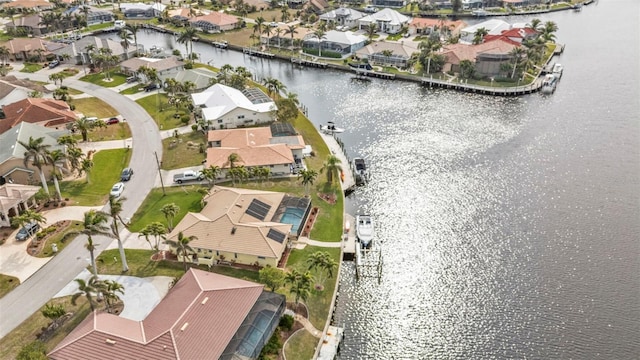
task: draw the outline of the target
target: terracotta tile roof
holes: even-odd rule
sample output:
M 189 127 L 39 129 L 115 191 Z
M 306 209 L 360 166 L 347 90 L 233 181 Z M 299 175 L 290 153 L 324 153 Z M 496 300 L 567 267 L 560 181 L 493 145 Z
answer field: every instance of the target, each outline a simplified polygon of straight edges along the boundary
M 32 52 L 37 49 L 41 49 L 45 51 L 44 56 L 48 51 L 48 45 L 52 43 L 38 38 L 17 38 L 8 42 L 8 47 L 11 54 L 15 54 L 21 52 Z
M 189 19 L 190 22 L 205 21 L 219 26 L 232 25 L 239 23 L 238 17 L 215 11 L 208 14 Z
M 4 106 L 5 119 L 0 120 L 0 133 L 2 133 L 18 124 L 22 122 L 36 123 L 47 127 L 51 127 L 61 124 L 75 121 L 77 116 L 64 101 L 46 98 L 29 98 Z
M 36 8 L 47 9 L 52 8 L 56 5 L 47 1 L 41 0 L 16 0 L 9 2 L 2 5 L 3 8 L 13 7 L 16 8 Z
M 183 360 L 196 359 L 218 359 L 236 333 L 263 291 L 263 285 L 200 270 L 190 269 L 170 291 L 144 321 L 140 322 L 121 318 L 115 315 L 95 312 L 89 316 L 68 335 L 48 356 L 52 359 L 87 359 L 87 354 L 96 359 L 179 359 Z
M 469 60 L 474 62 L 479 54 L 507 54 L 514 48 L 518 46 L 502 39 L 497 39 L 496 41 L 486 42 L 481 44 L 475 45 L 462 44 L 462 43 L 447 45 L 443 47 L 443 54 L 447 60 L 448 63 L 457 64 L 463 60 Z
M 286 235 L 290 232 L 292 225 L 273 222 L 271 220 L 284 197 L 285 193 L 230 188 L 215 186 L 210 195 L 205 198 L 207 205 L 200 213 L 188 213 L 169 235 L 168 239 L 174 239 L 180 231 L 187 236 L 194 236 L 198 237 L 189 244 L 195 248 L 238 253 L 279 259 L 285 248 L 287 242 L 279 242 L 267 237 L 269 230 L 274 229 Z M 263 221 L 246 213 L 246 211 L 255 198 L 270 207 Z
M 409 24 L 409 27 L 414 27 L 419 29 L 432 28 L 436 26 L 441 27 L 443 23 L 440 19 L 415 17 Z M 457 33 L 461 29 L 467 26 L 467 25 L 464 21 L 460 20 L 450 21 L 452 20 L 446 20 L 443 25 L 446 27 L 450 27 L 453 33 Z
M 208 142 L 218 142 L 220 145 L 216 147 L 211 147 L 207 149 L 207 164 L 227 168 L 229 167 L 228 158 L 230 154 L 235 153 L 239 155 L 240 159 L 237 165 L 243 165 L 248 167 L 273 165 L 290 164 L 294 162 L 292 149 L 304 148 L 304 142 L 301 137 L 292 137 L 291 144 L 279 142 L 277 139 L 272 137 L 270 127 L 258 127 L 256 128 L 213 130 L 208 132 Z M 298 139 L 297 143 L 294 139 Z

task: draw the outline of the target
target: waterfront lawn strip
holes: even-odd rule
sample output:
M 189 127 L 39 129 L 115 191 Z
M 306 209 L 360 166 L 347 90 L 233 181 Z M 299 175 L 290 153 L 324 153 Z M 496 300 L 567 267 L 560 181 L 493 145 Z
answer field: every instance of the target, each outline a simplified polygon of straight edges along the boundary
M 1 298 L 8 293 L 13 289 L 19 285 L 20 285 L 20 280 L 17 278 L 12 276 L 1 274 L 0 275 L 0 298 Z
M 112 117 L 118 115 L 118 111 L 103 101 L 95 97 L 86 98 L 74 99 L 70 101 L 75 107 L 75 111 L 81 113 L 86 117 L 92 117 L 94 116 L 100 119 Z
M 154 93 L 135 101 L 144 108 L 147 113 L 155 120 L 161 130 L 173 129 L 182 125 L 180 119 L 173 116 L 176 114 L 176 109 L 168 103 L 168 95 L 164 93 L 157 94 L 155 91 Z
M 174 262 L 165 260 L 157 261 L 152 261 L 151 257 L 155 252 L 151 250 L 135 249 L 125 249 L 125 254 L 129 268 L 128 276 L 144 277 L 159 276 L 167 276 L 180 278 L 184 273 L 184 268 L 182 262 Z M 103 251 L 96 259 L 96 263 L 99 274 L 112 275 L 122 275 L 122 265 L 118 248 Z M 153 238 L 149 238 L 153 242 Z
M 315 351 L 315 347 L 319 344 L 319 339 L 315 337 L 305 329 L 302 328 L 291 336 L 287 342 L 284 351 L 287 360 L 305 360 L 312 359 Z
M 89 174 L 90 183 L 84 179 L 69 181 L 61 181 L 60 186 L 63 198 L 70 198 L 70 205 L 94 206 L 104 204 L 108 198 L 109 192 L 112 186 L 119 181 L 121 170 L 128 166 L 131 155 L 131 151 L 127 149 L 112 149 L 99 151 L 93 155 L 93 167 Z
M 333 273 L 333 277 L 325 280 L 323 284 L 324 289 L 320 291 L 314 288 L 305 302 L 309 310 L 309 320 L 317 329 L 322 330 L 327 320 L 337 278 L 338 271 L 337 267 Z M 287 262 L 287 269 L 291 269 L 295 268 L 304 273 L 308 268 L 306 260 L 312 254 L 318 251 L 329 253 L 332 259 L 339 263 L 341 262 L 340 256 L 341 252 L 341 248 L 327 248 L 321 247 L 307 246 L 303 249 L 296 249 L 292 250 Z M 291 294 L 287 294 L 288 301 L 295 302 L 295 296 Z M 323 275 L 326 277 L 326 273 Z
M 207 140 L 203 132 L 195 131 L 190 133 L 181 135 L 177 138 L 173 136 L 162 140 L 163 151 L 162 162 L 161 166 L 163 170 L 177 169 L 187 167 L 201 165 L 206 156 L 206 142 Z M 201 149 L 205 151 L 201 153 Z
M 173 220 L 174 227 L 180 222 L 187 212 L 198 212 L 202 209 L 201 204 L 202 195 L 197 190 L 200 187 L 193 185 L 189 186 L 168 187 L 164 196 L 161 188 L 155 188 L 150 191 L 146 198 L 133 216 L 128 229 L 132 232 L 138 232 L 146 225 L 153 222 L 160 222 L 167 226 L 165 216 L 159 211 L 164 204 L 174 203 L 180 207 L 180 210 Z
M 0 359 L 15 359 L 22 347 L 36 340 L 38 335 L 42 330 L 40 329 L 47 326 L 52 322 L 41 314 L 42 307 L 16 328 L 0 340 Z M 71 296 L 52 299 L 47 303 L 52 304 L 62 304 L 66 311 L 73 314 L 69 319 L 62 324 L 44 344 L 48 352 L 54 349 L 90 312 L 90 308 L 85 298 L 80 296 L 75 306 L 71 304 Z

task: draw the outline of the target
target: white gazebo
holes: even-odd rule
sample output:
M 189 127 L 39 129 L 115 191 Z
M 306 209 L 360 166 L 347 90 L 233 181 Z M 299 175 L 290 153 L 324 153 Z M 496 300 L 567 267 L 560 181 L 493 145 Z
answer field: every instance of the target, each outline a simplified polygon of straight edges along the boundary
M 34 195 L 40 190 L 40 187 L 36 186 L 17 184 L 12 184 L 8 183 L 0 186 L 0 227 L 6 227 L 10 226 L 10 217 L 18 215 L 29 207 L 29 201 L 31 198 L 31 205 L 34 206 L 36 205 L 35 199 L 33 199 Z

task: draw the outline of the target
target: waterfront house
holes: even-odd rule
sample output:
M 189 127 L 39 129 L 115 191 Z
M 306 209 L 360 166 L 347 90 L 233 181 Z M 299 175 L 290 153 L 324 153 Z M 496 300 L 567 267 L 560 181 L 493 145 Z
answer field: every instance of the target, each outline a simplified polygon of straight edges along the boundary
M 91 313 L 48 354 L 48 358 L 55 360 L 87 358 L 88 353 L 94 358 L 127 360 L 152 359 L 257 359 L 277 327 L 286 307 L 286 298 L 282 295 L 264 290 L 264 285 L 191 268 L 170 290 L 151 312 L 141 322 L 98 310 Z
M 328 23 L 334 23 L 338 26 L 345 26 L 349 28 L 355 27 L 358 25 L 357 21 L 366 15 L 365 14 L 351 8 L 345 7 L 340 7 L 340 8 L 327 12 L 319 16 L 319 19 Z
M 497 19 L 492 19 L 473 25 L 464 28 L 460 30 L 460 43 L 472 44 L 475 34 L 477 30 L 482 28 L 486 29 L 488 35 L 500 35 L 503 31 L 511 29 L 512 25 L 503 20 Z
M 25 210 L 37 205 L 35 201 L 34 196 L 41 188 L 37 186 L 19 184 L 7 183 L 4 177 L 0 177 L 0 204 L 0 227 L 11 227 L 11 218 L 18 215 Z
M 55 8 L 55 3 L 43 0 L 15 0 L 2 4 L 2 9 L 13 8 L 22 12 L 26 12 L 33 11 L 37 12 L 45 10 L 51 10 Z
M 189 212 L 166 238 L 174 241 L 180 232 L 185 236 L 193 236 L 197 237 L 188 244 L 194 249 L 195 254 L 190 255 L 188 260 L 201 265 L 213 265 L 219 263 L 231 263 L 247 265 L 278 267 L 291 237 L 295 237 L 302 227 L 310 209 L 310 199 L 293 197 L 284 193 L 268 191 L 214 186 L 204 200 L 206 204 L 200 213 Z
M 200 91 L 209 87 L 212 80 L 217 78 L 217 73 L 214 72 L 206 68 L 194 68 L 192 69 L 188 69 L 182 70 L 174 74 L 167 75 L 163 75 L 158 78 L 164 82 L 169 78 L 173 78 L 180 83 L 185 83 L 183 82 L 189 81 L 196 85 L 193 90 Z
M 113 22 L 114 20 L 113 14 L 109 11 L 107 11 L 91 6 L 86 5 L 80 6 L 76 5 L 69 8 L 63 12 L 63 16 L 73 16 L 77 15 L 83 17 L 84 19 L 85 15 L 83 8 L 86 7 L 88 11 L 86 15 L 87 25 L 92 25 L 99 24 L 107 22 Z
M 229 31 L 240 27 L 241 22 L 238 17 L 215 11 L 203 15 L 197 16 L 188 20 L 192 27 L 196 28 L 197 30 L 209 33 L 218 33 L 222 31 Z
M 418 52 L 418 43 L 410 41 L 402 42 L 393 42 L 380 41 L 372 43 L 357 51 L 356 56 L 361 59 L 366 59 L 371 64 L 386 66 L 394 66 L 400 68 L 405 68 L 408 66 L 408 62 L 412 54 Z M 389 56 L 388 52 L 391 52 Z
M 410 18 L 394 10 L 386 8 L 372 14 L 364 17 L 358 20 L 358 26 L 360 30 L 365 30 L 372 24 L 377 24 L 377 31 L 381 33 L 396 34 L 400 32 L 404 26 L 408 25 Z
M 276 115 L 277 107 L 272 99 L 265 94 L 258 88 L 249 88 L 242 91 L 236 89 L 222 84 L 215 84 L 202 92 L 191 95 L 195 108 L 195 112 L 210 124 L 209 129 L 225 129 L 257 125 L 271 122 L 276 120 Z
M 450 44 L 443 47 L 442 54 L 445 58 L 445 64 L 442 72 L 460 72 L 460 62 L 464 60 L 468 60 L 474 63 L 476 72 L 479 75 L 488 77 L 495 76 L 504 75 L 505 72 L 502 67 L 503 64 L 509 64 L 512 58 L 511 51 L 519 46 L 503 39 L 496 40 L 476 45 L 462 44 Z
M 34 139 L 43 138 L 43 144 L 50 145 L 49 150 L 60 150 L 65 151 L 65 146 L 57 144 L 57 138 L 62 135 L 68 133 L 68 131 L 61 131 L 26 122 L 21 122 L 20 124 L 7 130 L 0 134 L 0 176 L 8 183 L 28 185 L 41 185 L 40 178 L 36 168 L 29 164 L 25 167 L 24 160 L 24 154 L 26 150 L 19 142 L 28 143 L 31 136 Z M 52 168 L 50 165 L 45 165 L 43 171 L 46 179 L 50 179 Z
M 515 27 L 507 30 L 503 30 L 500 34 L 493 34 L 485 35 L 483 39 L 484 42 L 488 42 L 496 40 L 501 40 L 509 42 L 515 45 L 519 45 L 526 41 L 531 40 L 537 37 L 538 35 L 537 31 L 529 27 Z
M 120 61 L 133 57 L 136 52 L 135 47 L 133 44 L 125 51 L 122 43 L 114 40 L 101 38 L 94 36 L 86 36 L 52 52 L 60 58 L 66 55 L 65 54 L 69 56 L 70 62 L 77 64 L 91 64 L 90 56 L 86 50 L 90 45 L 94 47 L 94 54 L 97 54 L 103 48 L 111 50 L 111 54 L 117 56 Z
M 39 38 L 18 38 L 10 40 L 7 44 L 7 48 L 9 49 L 10 60 L 17 61 L 25 61 L 35 57 L 34 61 L 45 61 L 46 58 L 51 56 L 51 50 L 59 47 L 59 45 Z
M 158 77 L 162 77 L 175 76 L 180 71 L 184 70 L 185 63 L 174 56 L 170 56 L 165 58 L 145 58 L 147 57 L 132 58 L 124 61 L 120 64 L 122 71 L 129 75 L 136 76 L 143 82 L 148 81 L 144 74 L 140 73 L 139 69 L 143 67 L 148 67 L 156 70 Z
M 220 177 L 225 178 L 228 170 L 232 165 L 227 161 L 232 153 L 237 154 L 239 159 L 234 166 L 243 166 L 249 170 L 255 167 L 268 167 L 271 175 L 278 176 L 290 174 L 294 169 L 302 166 L 303 153 L 305 146 L 304 139 L 291 128 L 288 134 L 283 133 L 282 128 L 290 124 L 273 123 L 268 127 L 254 127 L 242 129 L 214 130 L 208 132 L 208 144 L 206 162 L 207 166 L 218 166 L 221 170 Z
M 327 50 L 342 55 L 350 55 L 365 46 L 367 40 L 366 36 L 349 31 L 344 32 L 335 30 L 330 30 L 325 34 L 324 38 L 320 40 L 311 33 L 307 35 L 303 42 L 303 47 L 308 48 L 318 48 L 318 46 L 322 46 L 323 51 Z
M 408 26 L 408 31 L 410 35 L 429 35 L 437 30 L 440 34 L 444 34 L 452 36 L 457 36 L 460 32 L 464 28 L 468 25 L 461 20 L 454 20 L 456 21 L 428 18 L 413 18 Z
M 29 34 L 38 37 L 48 33 L 49 29 L 42 23 L 42 18 L 40 14 L 33 14 L 15 18 L 13 22 L 9 22 L 5 24 L 6 30 L 12 29 L 18 34 Z
M 59 130 L 65 129 L 66 124 L 77 120 L 77 114 L 72 111 L 66 102 L 49 98 L 26 98 L 10 104 L 3 106 L 4 118 L 0 120 L 0 134 L 11 128 L 16 126 L 21 123 L 25 122 Z
M 138 2 L 139 3 L 121 3 L 119 6 L 121 11 L 126 19 L 148 19 L 160 16 L 166 7 L 166 6 L 158 2 L 146 4 Z

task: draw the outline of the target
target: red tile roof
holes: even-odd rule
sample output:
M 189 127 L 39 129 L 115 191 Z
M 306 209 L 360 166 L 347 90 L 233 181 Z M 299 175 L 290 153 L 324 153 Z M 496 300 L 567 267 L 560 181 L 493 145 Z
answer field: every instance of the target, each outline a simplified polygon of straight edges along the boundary
M 442 54 L 445 56 L 447 63 L 456 64 L 463 60 L 470 60 L 474 63 L 478 54 L 508 54 L 511 50 L 520 44 L 513 44 L 510 42 L 503 39 L 497 39 L 496 41 L 486 42 L 476 45 L 460 44 L 462 43 L 448 45 L 444 46 Z
M 75 121 L 77 116 L 64 101 L 46 98 L 27 98 L 4 106 L 5 119 L 0 119 L 0 134 L 24 121 L 30 123 L 42 125 L 48 127 L 53 127 L 57 125 Z
M 190 269 L 148 316 L 141 322 L 125 319 L 112 314 L 94 312 L 72 331 L 48 356 L 52 359 L 87 359 L 87 354 L 96 359 L 200 359 L 218 359 L 222 354 L 263 291 L 263 285 L 200 270 Z

